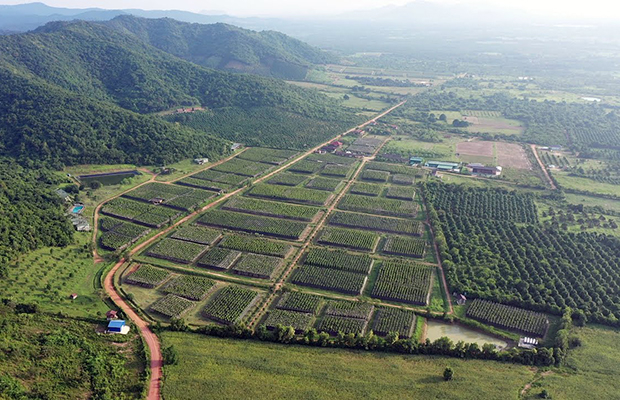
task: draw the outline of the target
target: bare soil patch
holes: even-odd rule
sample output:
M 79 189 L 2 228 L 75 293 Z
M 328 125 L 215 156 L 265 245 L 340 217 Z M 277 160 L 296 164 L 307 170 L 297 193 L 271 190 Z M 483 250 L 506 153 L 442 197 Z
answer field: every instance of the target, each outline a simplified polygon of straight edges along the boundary
M 498 164 L 503 167 L 509 167 L 519 169 L 531 169 L 532 167 L 530 163 L 523 147 L 518 144 L 497 142 L 496 144 Z
M 456 151 L 461 155 L 470 155 L 488 157 L 493 157 L 494 153 L 494 143 L 489 141 L 467 141 L 458 143 L 456 147 Z

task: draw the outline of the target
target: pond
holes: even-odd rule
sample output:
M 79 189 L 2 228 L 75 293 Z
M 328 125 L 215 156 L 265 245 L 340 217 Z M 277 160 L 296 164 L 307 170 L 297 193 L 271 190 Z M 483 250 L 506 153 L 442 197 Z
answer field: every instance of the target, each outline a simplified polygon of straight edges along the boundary
M 485 333 L 457 324 L 451 324 L 428 319 L 426 337 L 432 341 L 434 341 L 445 336 L 452 340 L 455 343 L 459 341 L 463 341 L 467 343 L 476 343 L 481 347 L 486 343 L 492 343 L 500 350 L 506 348 L 508 344 L 507 342 Z

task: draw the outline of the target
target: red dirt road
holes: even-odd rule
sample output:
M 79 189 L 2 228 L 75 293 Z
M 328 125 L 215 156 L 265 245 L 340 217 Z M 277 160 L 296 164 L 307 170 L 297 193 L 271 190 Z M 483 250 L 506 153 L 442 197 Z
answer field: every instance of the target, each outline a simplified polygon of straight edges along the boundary
M 160 395 L 163 362 L 160 344 L 158 338 L 149 328 L 149 324 L 140 317 L 123 299 L 117 291 L 114 285 L 114 275 L 126 261 L 124 258 L 117 262 L 104 279 L 104 289 L 111 299 L 137 326 L 149 349 L 150 359 L 151 378 L 149 384 L 147 400 L 160 400 Z M 188 215 L 177 222 L 131 250 L 128 257 L 148 246 L 159 238 L 195 216 L 219 204 L 234 195 L 246 189 L 245 186 L 234 191 L 221 196 L 216 200 L 202 208 Z M 326 142 L 307 151 L 264 176 L 258 179 L 254 183 L 260 182 L 283 170 L 302 158 L 312 153 L 324 145 L 356 129 L 352 128 L 347 132 L 340 134 Z M 96 243 L 97 227 L 99 212 L 105 201 L 96 208 L 94 218 L 94 230 L 93 241 L 95 245 L 93 253 L 96 262 L 102 260 L 97 251 Z M 363 127 L 388 114 L 405 103 L 405 100 L 358 126 Z M 143 184 L 154 181 L 156 176 L 154 175 L 151 179 Z M 216 163 L 204 169 L 213 167 Z

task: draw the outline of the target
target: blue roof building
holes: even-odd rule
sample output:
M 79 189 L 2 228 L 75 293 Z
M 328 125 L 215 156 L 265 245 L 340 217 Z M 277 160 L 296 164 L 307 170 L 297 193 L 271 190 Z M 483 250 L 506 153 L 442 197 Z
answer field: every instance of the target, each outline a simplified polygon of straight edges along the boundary
M 118 333 L 122 333 L 124 329 L 123 329 L 126 325 L 124 320 L 110 320 L 108 324 L 108 332 Z

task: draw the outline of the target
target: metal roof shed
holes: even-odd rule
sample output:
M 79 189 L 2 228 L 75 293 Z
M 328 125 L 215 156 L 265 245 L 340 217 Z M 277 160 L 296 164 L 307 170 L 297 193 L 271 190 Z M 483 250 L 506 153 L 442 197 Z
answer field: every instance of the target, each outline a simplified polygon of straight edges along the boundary
M 125 325 L 125 321 L 123 320 L 110 320 L 108 324 L 108 331 L 110 332 L 121 333 Z

